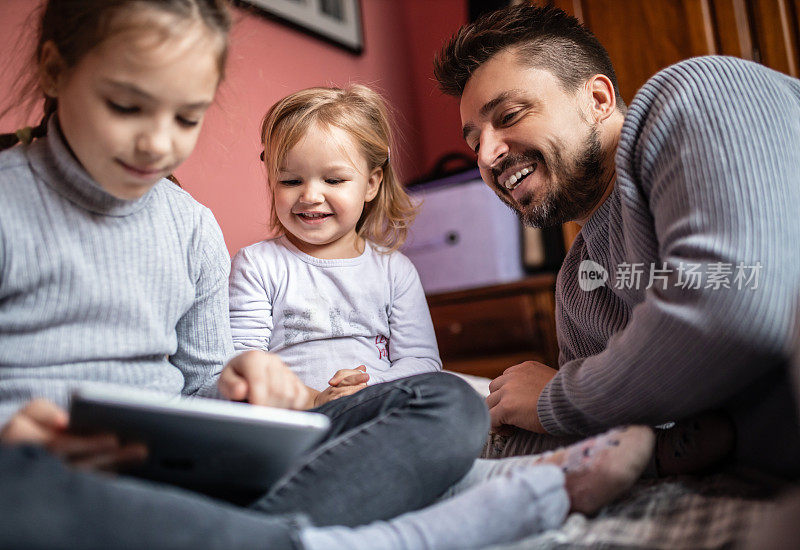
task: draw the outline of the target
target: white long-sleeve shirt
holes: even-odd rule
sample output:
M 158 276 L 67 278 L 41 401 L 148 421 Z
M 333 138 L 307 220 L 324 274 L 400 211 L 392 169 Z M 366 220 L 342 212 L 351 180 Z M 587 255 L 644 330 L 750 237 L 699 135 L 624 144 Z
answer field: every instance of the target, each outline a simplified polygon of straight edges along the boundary
M 306 385 L 318 390 L 327 389 L 329 380 L 336 371 L 366 365 L 370 385 L 411 375 L 442 370 L 430 315 L 417 272 L 410 260 L 400 253 L 380 254 L 369 241 L 360 257 L 345 259 L 318 259 L 302 252 L 283 237 L 252 244 L 234 256 L 230 280 L 230 314 L 235 350 L 260 349 L 278 354 Z

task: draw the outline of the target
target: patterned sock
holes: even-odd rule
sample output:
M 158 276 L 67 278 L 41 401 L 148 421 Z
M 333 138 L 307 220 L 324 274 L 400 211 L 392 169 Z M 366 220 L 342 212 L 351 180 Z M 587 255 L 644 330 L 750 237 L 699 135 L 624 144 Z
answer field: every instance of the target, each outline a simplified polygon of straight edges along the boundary
M 564 477 L 560 469 L 550 464 L 529 468 L 516 468 L 507 474 L 499 475 L 450 499 L 439 502 L 425 509 L 406 514 L 387 522 L 377 522 L 358 528 L 336 527 L 308 528 L 301 531 L 300 536 L 305 550 L 465 550 L 514 541 L 537 532 L 556 527 L 562 523 L 569 508 L 569 501 L 564 488 Z
M 613 500 L 637 480 L 652 455 L 654 437 L 651 429 L 639 425 L 625 428 L 617 428 L 603 434 L 583 440 L 567 447 L 542 454 L 495 459 L 478 459 L 468 473 L 444 494 L 443 498 L 449 497 L 498 475 L 504 475 L 518 468 L 524 468 L 539 464 L 552 464 L 560 467 L 566 476 L 566 485 L 572 501 L 573 510 L 590 514 Z

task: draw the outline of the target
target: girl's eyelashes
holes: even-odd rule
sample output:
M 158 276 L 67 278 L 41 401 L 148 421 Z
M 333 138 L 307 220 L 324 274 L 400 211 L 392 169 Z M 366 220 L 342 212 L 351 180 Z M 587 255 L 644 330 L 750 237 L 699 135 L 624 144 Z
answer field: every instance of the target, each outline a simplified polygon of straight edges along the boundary
M 109 108 L 114 112 L 120 115 L 133 115 L 140 114 L 142 111 L 141 107 L 124 105 L 116 103 L 108 99 L 106 102 Z M 178 124 L 184 127 L 189 128 L 197 126 L 200 122 L 200 119 L 180 115 L 176 115 L 176 120 Z
M 288 179 L 280 179 L 279 182 L 281 185 L 290 186 L 296 186 L 302 184 L 302 180 L 296 179 L 286 178 Z M 332 185 L 338 185 L 348 180 L 342 178 L 324 178 L 325 183 Z
M 120 114 L 134 114 L 139 112 L 141 108 L 134 106 L 127 106 L 118 104 L 108 99 L 106 102 L 109 108 L 113 111 Z
M 188 128 L 193 127 L 198 125 L 200 121 L 188 118 L 181 116 L 177 116 L 179 117 L 176 117 L 179 124 L 183 126 Z

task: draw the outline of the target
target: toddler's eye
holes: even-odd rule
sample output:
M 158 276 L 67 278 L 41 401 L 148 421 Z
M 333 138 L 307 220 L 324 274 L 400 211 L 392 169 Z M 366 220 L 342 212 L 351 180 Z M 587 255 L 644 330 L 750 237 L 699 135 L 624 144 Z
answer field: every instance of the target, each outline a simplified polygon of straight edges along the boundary
M 293 186 L 300 185 L 302 181 L 295 179 L 287 179 L 285 180 L 281 180 L 278 182 L 282 185 L 287 186 Z
M 126 106 L 118 104 L 108 100 L 106 103 L 111 110 L 120 114 L 132 114 L 137 113 L 141 110 L 135 106 Z
M 338 178 L 326 178 L 325 182 L 331 185 L 336 185 L 341 183 L 345 180 Z

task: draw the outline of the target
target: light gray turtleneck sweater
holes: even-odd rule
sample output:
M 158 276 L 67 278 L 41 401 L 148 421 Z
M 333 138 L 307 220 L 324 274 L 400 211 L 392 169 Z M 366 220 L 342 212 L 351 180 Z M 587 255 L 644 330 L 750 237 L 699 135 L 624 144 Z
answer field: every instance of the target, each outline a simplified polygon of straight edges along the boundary
M 586 434 L 619 424 L 636 423 L 658 424 L 717 407 L 730 411 L 737 428 L 737 454 L 740 460 L 782 473 L 800 475 L 800 436 L 786 370 L 796 326 L 797 298 L 800 287 L 800 81 L 753 63 L 732 58 L 704 57 L 683 62 L 659 73 L 638 92 L 626 116 L 616 156 L 617 182 L 612 194 L 581 230 L 560 271 L 556 290 L 561 369 L 538 400 L 538 412 L 545 429 L 552 434 Z M 590 292 L 579 288 L 580 266 L 584 260 L 592 260 L 608 271 L 609 281 Z M 698 288 L 684 288 L 692 263 L 703 276 Z M 662 270 L 649 290 L 651 264 Z M 639 286 L 628 275 L 638 269 L 644 271 Z M 742 273 L 751 280 L 736 280 L 737 265 Z
M 41 396 L 66 407 L 70 390 L 79 384 L 106 384 L 137 387 L 187 395 L 214 395 L 216 376 L 233 352 L 228 317 L 228 290 L 229 257 L 220 230 L 211 212 L 174 184 L 164 179 L 138 200 L 119 200 L 98 186 L 73 157 L 60 136 L 56 123 L 51 123 L 47 137 L 0 153 L 0 427 L 26 401 Z

